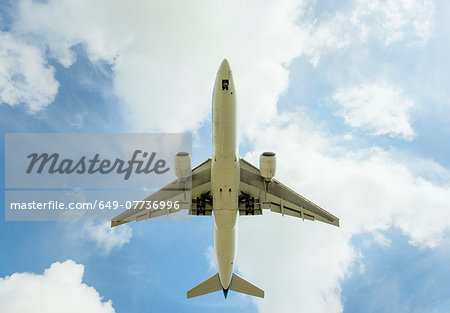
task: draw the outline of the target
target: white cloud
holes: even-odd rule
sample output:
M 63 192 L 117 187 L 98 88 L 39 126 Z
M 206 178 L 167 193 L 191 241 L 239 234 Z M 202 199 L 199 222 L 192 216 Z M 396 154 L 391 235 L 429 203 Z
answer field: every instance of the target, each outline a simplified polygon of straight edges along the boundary
M 256 3 L 248 3 L 245 7 L 231 1 L 225 6 L 207 2 L 195 2 L 185 3 L 150 4 L 142 8 L 149 16 L 135 15 L 136 23 L 141 26 L 134 28 L 137 40 L 133 41 L 117 61 L 115 68 L 116 77 L 115 84 L 116 90 L 129 106 L 132 125 L 138 129 L 158 128 L 173 131 L 196 128 L 210 113 L 212 88 L 217 70 L 222 58 L 227 57 L 234 71 L 241 110 L 239 115 L 243 120 L 250 115 L 256 122 L 272 116 L 276 113 L 276 101 L 279 95 L 287 86 L 288 72 L 283 66 L 291 61 L 299 52 L 296 37 L 299 30 L 295 25 L 296 1 L 287 1 L 279 3 L 268 2 L 263 5 Z M 244 131 L 252 126 L 244 126 Z
M 248 279 L 265 291 L 265 299 L 256 301 L 260 312 L 296 312 L 300 310 L 306 312 L 342 312 L 343 306 L 340 297 L 340 282 L 346 277 L 350 265 L 355 259 L 355 252 L 349 243 L 348 239 L 340 229 L 314 223 L 303 223 L 298 219 L 280 216 L 267 212 L 261 217 L 239 219 L 239 226 L 237 264 L 244 277 Z
M 72 49 L 75 45 L 81 44 L 85 49 L 91 62 L 102 61 L 113 63 L 119 52 L 119 48 L 126 42 L 127 38 L 122 37 L 121 27 L 119 23 L 113 23 L 109 10 L 104 10 L 109 2 L 99 1 L 59 1 L 51 0 L 45 3 L 28 0 L 19 1 L 18 15 L 11 31 L 18 36 L 23 37 L 40 45 L 45 49 L 49 50 L 50 57 L 55 59 L 67 68 L 76 61 L 76 56 Z
M 28 113 L 33 114 L 43 109 L 53 102 L 58 91 L 59 84 L 55 78 L 53 67 L 48 65 L 48 57 L 55 59 L 67 68 L 75 62 L 76 56 L 72 49 L 76 45 L 82 45 L 85 49 L 89 58 L 93 62 L 101 61 L 113 64 L 120 47 L 126 43 L 126 38 L 120 37 L 119 26 L 111 20 L 107 21 L 102 21 L 102 12 L 105 12 L 104 7 L 96 7 L 93 1 L 91 6 L 81 5 L 76 1 L 50 1 L 48 4 L 26 0 L 18 2 L 18 12 L 10 32 L 0 32 L 0 102 L 15 106 L 22 103 L 26 105 Z
M 425 40 L 429 37 L 433 4 L 428 1 L 358 1 L 348 10 L 338 11 L 332 16 L 317 18 L 312 10 L 313 2 L 304 0 L 268 1 L 262 5 L 258 2 L 251 2 L 243 6 L 236 0 L 223 5 L 214 2 L 192 1 L 188 3 L 131 1 L 131 2 L 51 0 L 45 3 L 24 0 L 19 3 L 18 15 L 10 31 L 16 36 L 32 42 L 67 68 L 77 60 L 73 47 L 81 44 L 92 62 L 102 61 L 113 65 L 114 91 L 125 103 L 123 114 L 133 131 L 159 130 L 182 131 L 187 129 L 195 130 L 209 114 L 213 80 L 221 59 L 227 57 L 230 61 L 238 86 L 240 116 L 243 134 L 252 131 L 253 125 L 271 118 L 276 114 L 276 102 L 288 85 L 289 73 L 285 67 L 296 57 L 306 53 L 316 65 L 321 54 L 338 49 L 347 49 L 352 43 L 364 41 L 365 35 L 383 28 L 382 40 L 390 43 L 403 38 L 421 38 Z M 252 116 L 253 124 L 245 123 L 248 116 Z
M 129 243 L 132 236 L 132 229 L 127 225 L 122 225 L 119 227 L 110 228 L 110 222 L 103 222 L 99 223 L 89 222 L 85 222 L 80 232 L 77 236 L 89 242 L 94 242 L 98 248 L 100 248 L 104 253 L 108 255 L 112 249 L 120 249 L 124 244 Z
M 380 232 L 376 231 L 373 234 L 373 238 L 375 242 L 381 246 L 387 247 L 391 245 L 391 240 L 389 239 L 384 235 Z
M 372 83 L 368 83 L 346 88 L 340 88 L 333 96 L 333 100 L 338 102 L 343 108 L 336 113 L 345 119 L 346 124 L 352 127 L 362 128 L 372 132 L 373 135 L 388 135 L 392 137 L 399 137 L 409 141 L 413 139 L 415 134 L 410 124 L 410 110 L 414 105 L 413 101 L 409 100 L 404 94 L 401 88 L 383 81 L 377 81 Z
M 277 151 L 278 155 L 279 178 L 306 195 L 320 200 L 324 207 L 329 208 L 342 218 L 343 227 L 349 235 L 365 231 L 384 230 L 392 225 L 399 227 L 416 244 L 431 247 L 436 245 L 450 224 L 450 212 L 447 204 L 450 200 L 448 181 L 440 182 L 421 177 L 413 164 L 404 161 L 400 154 L 375 147 L 353 151 L 349 151 L 340 145 L 340 139 L 314 125 L 302 111 L 291 113 L 268 125 L 261 125 L 266 136 L 253 138 L 254 151 Z M 436 175 L 441 175 L 442 169 L 433 162 L 424 162 L 420 166 L 422 170 L 428 165 L 428 172 L 437 171 Z M 247 156 L 253 161 L 258 159 L 258 153 L 254 152 Z M 435 221 L 434 216 L 442 216 Z M 422 214 L 425 207 L 428 213 Z M 376 212 L 376 214 L 367 214 L 367 212 Z
M 429 33 L 431 2 L 407 1 L 397 2 L 398 8 L 392 7 L 393 16 L 383 8 L 396 5 L 393 1 L 376 1 L 374 7 L 367 1 L 359 1 L 347 11 L 339 11 L 330 19 L 317 19 L 311 11 L 309 1 L 255 2 L 239 5 L 237 1 L 219 3 L 195 1 L 185 2 L 121 2 L 80 0 L 76 2 L 51 0 L 46 3 L 22 2 L 14 31 L 30 41 L 34 40 L 65 66 L 70 66 L 75 60 L 73 45 L 82 44 L 93 62 L 100 60 L 113 65 L 115 93 L 125 102 L 123 117 L 128 118 L 133 130 L 146 131 L 151 129 L 177 131 L 195 128 L 209 115 L 213 80 L 222 57 L 229 58 L 236 79 L 240 114 L 240 130 L 249 136 L 256 151 L 273 150 L 279 154 L 279 179 L 342 218 L 342 228 L 338 229 L 318 223 L 302 223 L 298 220 L 271 215 L 242 221 L 239 237 L 238 265 L 244 276 L 266 290 L 267 298 L 258 303 L 260 311 L 292 312 L 300 307 L 309 312 L 341 312 L 340 283 L 348 273 L 349 267 L 358 257 L 348 241 L 352 235 L 364 232 L 376 232 L 395 225 L 411 238 L 412 243 L 427 247 L 437 245 L 448 226 L 447 217 L 448 189 L 416 175 L 389 152 L 377 148 L 354 152 L 346 151 L 334 142 L 333 136 L 311 126 L 312 122 L 300 114 L 277 115 L 276 101 L 287 87 L 289 75 L 287 65 L 296 57 L 307 54 L 317 65 L 320 55 L 337 49 L 344 50 L 375 38 L 386 46 L 402 40 L 427 40 Z M 127 242 L 126 236 L 110 235 L 108 227 L 87 225 L 84 231 L 99 239 L 97 245 L 108 251 Z M 404 124 L 400 130 L 392 127 L 390 135 L 410 136 Z M 249 156 L 252 161 L 258 159 L 255 152 Z M 425 12 L 423 19 L 416 16 Z
M 204 255 L 207 260 L 208 264 L 208 268 L 210 272 L 215 272 L 217 271 L 215 259 L 214 252 L 214 250 L 212 246 L 208 246 L 206 250 L 204 251 Z
M 322 55 L 340 50 L 346 50 L 353 46 L 356 49 L 361 49 L 361 45 L 381 43 L 384 48 L 399 42 L 404 43 L 406 47 L 424 46 L 431 36 L 433 27 L 432 19 L 434 15 L 434 3 L 430 0 L 355 0 L 351 5 L 343 9 L 339 9 L 332 14 L 328 12 L 322 15 L 317 15 L 311 10 L 306 10 L 300 21 L 303 29 L 307 30 L 307 34 L 304 38 L 303 52 L 310 57 L 312 64 L 317 65 Z
M 315 66 L 317 66 L 322 55 L 333 51 L 346 49 L 359 37 L 354 35 L 356 30 L 351 23 L 349 23 L 350 18 L 347 13 L 337 12 L 334 16 L 328 16 L 325 18 L 319 20 L 315 15 L 304 15 L 302 21 L 302 27 L 307 31 L 303 39 L 304 44 L 302 49 L 304 54 L 309 56 L 311 63 Z
M 104 61 L 113 64 L 114 84 L 115 93 L 124 101 L 125 106 L 123 114 L 130 124 L 130 129 L 138 131 L 159 130 L 182 131 L 188 129 L 195 130 L 210 112 L 212 85 L 221 59 L 227 57 L 236 73 L 242 118 L 251 115 L 256 122 L 269 118 L 276 113 L 276 102 L 280 94 L 287 88 L 288 72 L 285 67 L 292 59 L 300 54 L 302 30 L 296 22 L 303 1 L 290 0 L 281 2 L 249 3 L 244 7 L 237 1 L 227 2 L 226 6 L 218 3 L 197 1 L 187 3 L 173 2 L 150 2 L 134 1 L 125 3 L 102 0 L 96 1 L 50 1 L 42 3 L 25 0 L 20 2 L 17 18 L 12 29 L 15 34 L 37 44 L 48 51 L 49 55 L 67 67 L 75 62 L 76 56 L 73 48 L 76 44 L 84 47 L 91 61 Z
M 53 263 L 42 275 L 30 273 L 15 273 L 0 279 L 0 297 L 1 309 L 3 313 L 43 312 L 50 313 L 54 312 L 57 313 L 62 312 L 71 313 L 80 312 L 111 313 L 115 312 L 111 300 L 105 301 L 95 288 L 82 282 L 84 271 L 84 266 L 71 260 L 68 260 L 62 263 L 58 262 Z
M 58 90 L 59 84 L 54 77 L 54 68 L 48 65 L 47 62 L 40 49 L 33 45 L 28 44 L 16 38 L 8 33 L 0 32 L 0 102 L 15 106 L 19 104 L 25 104 L 29 113 L 32 114 L 44 108 L 54 100 Z
M 364 35 L 367 28 L 382 40 L 387 47 L 397 41 L 406 39 L 408 44 L 425 44 L 431 35 L 432 25 L 432 19 L 434 12 L 434 2 L 430 0 L 359 0 L 356 8 L 352 12 L 352 22 L 360 27 Z
M 450 190 L 447 182 L 441 185 L 416 175 L 416 170 L 403 163 L 398 154 L 378 148 L 349 151 L 339 145 L 342 139 L 316 127 L 301 110 L 296 113 L 283 114 L 269 124 L 260 125 L 263 136 L 256 136 L 252 139 L 255 151 L 245 156 L 256 165 L 259 153 L 263 151 L 276 151 L 278 155 L 278 179 L 331 212 L 341 219 L 341 227 L 337 228 L 317 222 L 313 223 L 289 217 L 283 217 L 267 211 L 262 218 L 240 219 L 238 265 L 243 275 L 265 290 L 267 295 L 264 301 L 257 302 L 261 312 L 292 312 L 300 307 L 306 312 L 342 312 L 342 305 L 340 283 L 349 275 L 353 264 L 357 264 L 359 257 L 350 244 L 350 238 L 357 234 L 372 233 L 376 243 L 389 246 L 390 239 L 380 234 L 390 227 L 397 227 L 410 239 L 410 243 L 421 248 L 431 248 L 439 245 L 444 235 L 450 228 Z M 430 163 L 429 171 L 437 170 L 435 164 Z M 424 161 L 421 167 L 426 166 Z

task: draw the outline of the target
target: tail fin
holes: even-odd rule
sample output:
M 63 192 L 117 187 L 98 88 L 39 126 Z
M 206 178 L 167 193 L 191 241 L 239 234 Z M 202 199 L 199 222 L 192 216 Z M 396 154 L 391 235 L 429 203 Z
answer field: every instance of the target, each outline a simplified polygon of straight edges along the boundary
M 197 297 L 198 296 L 218 291 L 222 289 L 221 282 L 220 284 L 219 274 L 217 273 L 203 282 L 191 289 L 187 292 L 187 298 Z
M 229 289 L 233 290 L 234 291 L 246 294 L 253 296 L 264 298 L 264 291 L 251 283 L 247 281 L 238 275 L 234 273 L 231 282 Z
M 191 289 L 187 293 L 187 298 L 195 297 L 218 291 L 222 289 L 226 298 L 229 289 L 230 290 L 254 296 L 264 298 L 264 291 L 244 279 L 238 275 L 234 273 L 232 277 L 231 283 L 228 289 L 223 289 L 223 288 L 220 282 L 219 274 L 215 274 L 203 282 Z

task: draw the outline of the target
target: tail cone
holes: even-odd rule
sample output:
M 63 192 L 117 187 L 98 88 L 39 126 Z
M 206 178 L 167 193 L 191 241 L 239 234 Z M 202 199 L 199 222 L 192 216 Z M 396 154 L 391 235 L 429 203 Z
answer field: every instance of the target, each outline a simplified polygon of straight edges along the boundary
M 228 294 L 229 289 L 223 289 L 224 298 L 226 299 Z

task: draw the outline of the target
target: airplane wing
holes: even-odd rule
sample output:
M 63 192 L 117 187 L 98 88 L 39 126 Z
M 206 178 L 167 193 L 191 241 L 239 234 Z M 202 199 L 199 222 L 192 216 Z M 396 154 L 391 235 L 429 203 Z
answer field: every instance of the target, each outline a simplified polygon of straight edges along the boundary
M 339 219 L 333 215 L 307 199 L 303 197 L 285 185 L 274 179 L 270 183 L 266 184 L 260 173 L 259 169 L 243 159 L 240 159 L 240 175 L 241 179 L 240 186 L 241 194 L 239 209 L 241 215 L 261 215 L 263 209 L 270 209 L 271 211 L 304 219 L 315 220 L 334 225 L 339 227 Z
M 189 213 L 200 215 L 211 215 L 212 210 L 210 197 L 211 181 L 211 158 L 192 169 L 192 184 L 187 184 L 176 179 L 138 203 L 115 217 L 111 221 L 111 227 L 117 226 L 132 221 L 139 221 L 179 212 L 184 209 L 191 209 L 191 202 L 196 204 Z M 177 208 L 173 205 L 169 206 L 167 205 L 163 208 L 152 208 L 151 203 L 162 201 L 169 204 L 169 200 L 173 204 L 178 201 Z

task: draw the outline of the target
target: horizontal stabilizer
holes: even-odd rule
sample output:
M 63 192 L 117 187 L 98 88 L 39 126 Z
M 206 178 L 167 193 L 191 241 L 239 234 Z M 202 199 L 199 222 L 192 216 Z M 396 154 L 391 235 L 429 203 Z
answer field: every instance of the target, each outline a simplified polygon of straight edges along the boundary
M 230 289 L 234 291 L 246 294 L 253 296 L 264 298 L 264 291 L 241 277 L 234 273 L 232 279 L 229 289 Z
M 187 298 L 197 297 L 198 296 L 218 291 L 222 289 L 221 282 L 220 284 L 219 274 L 216 274 L 206 280 L 193 288 L 187 292 Z

